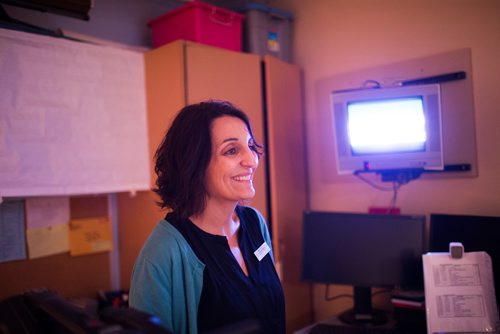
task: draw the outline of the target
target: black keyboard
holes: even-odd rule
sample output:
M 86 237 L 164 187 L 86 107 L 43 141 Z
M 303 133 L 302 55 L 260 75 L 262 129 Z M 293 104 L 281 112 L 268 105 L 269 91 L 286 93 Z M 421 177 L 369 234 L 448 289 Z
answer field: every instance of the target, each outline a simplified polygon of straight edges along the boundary
M 337 324 L 317 324 L 310 329 L 309 333 L 312 334 L 402 334 L 402 332 L 392 328 L 365 326 L 348 326 Z

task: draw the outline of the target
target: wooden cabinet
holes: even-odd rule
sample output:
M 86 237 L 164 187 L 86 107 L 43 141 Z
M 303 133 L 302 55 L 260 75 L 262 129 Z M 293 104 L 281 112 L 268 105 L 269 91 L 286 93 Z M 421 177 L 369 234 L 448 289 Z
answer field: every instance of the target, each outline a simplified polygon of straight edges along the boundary
M 300 237 L 302 222 L 302 213 L 306 205 L 305 160 L 300 71 L 296 66 L 268 56 L 262 58 L 258 55 L 231 51 L 184 41 L 177 41 L 147 52 L 145 56 L 146 68 L 146 92 L 148 108 L 149 146 L 151 160 L 172 119 L 183 106 L 209 99 L 229 100 L 249 115 L 256 140 L 266 145 L 266 154 L 261 160 L 254 181 L 257 194 L 250 204 L 255 207 L 264 215 L 271 226 L 273 241 L 278 268 L 281 273 L 286 298 L 288 330 L 300 328 L 309 322 L 309 288 L 300 281 Z M 154 193 L 147 191 L 131 195 L 123 193 L 118 195 L 118 212 L 122 287 L 128 288 L 133 263 L 144 241 L 154 227 L 165 214 L 155 203 L 158 199 Z M 156 179 L 151 169 L 151 185 Z
M 282 282 L 285 294 L 288 331 L 300 328 L 311 322 L 311 296 L 310 286 L 301 281 L 302 245 L 302 219 L 307 200 L 305 127 L 302 102 L 301 73 L 297 66 L 279 60 L 271 56 L 264 56 L 265 71 L 263 81 L 265 85 L 266 96 L 265 113 L 268 142 L 268 188 L 273 236 L 273 241 L 281 268 Z

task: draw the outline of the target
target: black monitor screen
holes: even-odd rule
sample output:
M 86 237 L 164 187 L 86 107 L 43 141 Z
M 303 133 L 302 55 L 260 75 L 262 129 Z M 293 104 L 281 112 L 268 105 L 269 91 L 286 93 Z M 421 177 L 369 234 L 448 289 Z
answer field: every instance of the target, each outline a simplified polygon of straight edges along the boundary
M 304 280 L 317 283 L 352 285 L 355 289 L 354 302 L 355 314 L 358 308 L 365 308 L 355 304 L 366 303 L 368 309 L 360 312 L 371 312 L 371 296 L 369 292 L 371 287 L 399 286 L 404 288 L 423 289 L 423 278 L 422 257 L 425 245 L 425 216 L 372 214 L 328 212 L 305 212 L 303 224 L 303 257 L 302 272 Z M 364 297 L 356 295 L 363 289 Z
M 425 217 L 421 216 L 323 212 L 305 212 L 304 217 L 304 248 L 303 279 L 314 282 L 342 284 L 358 286 L 398 286 L 409 287 L 423 283 L 421 256 L 424 252 Z M 417 280 L 416 273 L 421 276 Z
M 449 252 L 449 242 L 460 242 L 464 247 L 464 252 L 480 251 L 484 251 L 488 253 L 492 259 L 493 272 L 497 303 L 500 299 L 500 217 L 488 216 L 460 215 L 446 214 L 430 214 L 429 247 L 429 252 Z

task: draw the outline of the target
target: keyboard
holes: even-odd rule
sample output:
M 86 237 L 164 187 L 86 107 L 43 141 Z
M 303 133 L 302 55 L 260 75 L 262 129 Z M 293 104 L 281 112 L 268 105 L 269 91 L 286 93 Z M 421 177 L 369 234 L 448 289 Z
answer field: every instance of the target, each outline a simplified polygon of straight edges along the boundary
M 393 328 L 377 327 L 352 326 L 348 326 L 337 324 L 317 324 L 311 328 L 309 332 L 311 334 L 401 334 L 403 333 Z

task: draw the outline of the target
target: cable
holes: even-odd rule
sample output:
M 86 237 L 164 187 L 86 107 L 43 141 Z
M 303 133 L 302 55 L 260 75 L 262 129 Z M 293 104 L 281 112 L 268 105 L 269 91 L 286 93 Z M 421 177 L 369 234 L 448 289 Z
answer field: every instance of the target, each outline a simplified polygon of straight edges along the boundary
M 398 192 L 403 183 L 397 182 L 398 181 L 393 181 L 393 194 L 389 207 L 389 212 L 391 212 L 395 207 L 396 209 L 396 204 L 397 200 Z
M 358 177 L 360 179 L 364 182 L 377 189 L 383 191 L 393 191 L 393 187 L 389 188 L 390 187 L 383 187 L 378 185 L 360 175 L 362 171 L 355 171 L 354 174 L 354 176 Z
M 351 294 L 342 294 L 335 296 L 331 297 L 327 296 L 329 295 L 329 290 L 330 284 L 326 284 L 325 291 L 325 300 L 328 301 L 333 301 L 340 298 L 353 298 L 353 295 Z
M 424 170 L 422 169 L 407 169 L 409 170 L 389 171 L 358 170 L 352 173 L 361 180 L 366 183 L 378 190 L 385 191 L 392 191 L 393 193 L 389 207 L 389 213 L 396 207 L 397 198 L 399 190 L 402 186 L 407 184 L 411 181 L 420 177 Z M 382 182 L 391 181 L 392 183 L 392 187 L 385 187 L 378 185 L 371 181 L 361 175 L 363 173 L 367 173 L 370 172 L 374 172 L 382 175 Z

